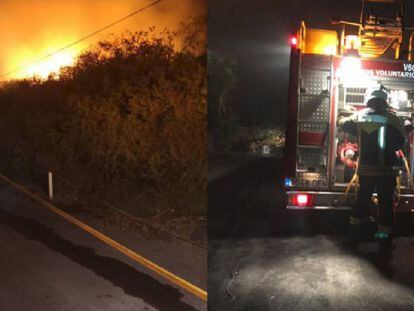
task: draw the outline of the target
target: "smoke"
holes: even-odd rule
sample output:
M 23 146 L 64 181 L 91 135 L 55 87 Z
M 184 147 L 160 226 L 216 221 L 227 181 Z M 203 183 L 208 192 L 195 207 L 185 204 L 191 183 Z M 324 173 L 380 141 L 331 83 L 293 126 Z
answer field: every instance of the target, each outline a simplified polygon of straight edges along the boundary
M 152 2 L 154 0 L 0 0 L 0 37 L 2 41 L 0 52 L 0 75 L 25 65 L 33 60 L 62 47 Z M 144 30 L 154 25 L 159 30 L 166 28 L 173 30 L 178 29 L 181 23 L 186 21 L 191 17 L 204 17 L 206 13 L 206 0 L 163 0 L 161 3 L 116 25 L 105 31 L 81 43 L 53 58 L 4 78 L 6 79 L 23 77 L 35 73 L 42 75 L 63 65 L 71 64 L 74 55 L 111 33 L 121 33 L 127 30 L 131 31 Z

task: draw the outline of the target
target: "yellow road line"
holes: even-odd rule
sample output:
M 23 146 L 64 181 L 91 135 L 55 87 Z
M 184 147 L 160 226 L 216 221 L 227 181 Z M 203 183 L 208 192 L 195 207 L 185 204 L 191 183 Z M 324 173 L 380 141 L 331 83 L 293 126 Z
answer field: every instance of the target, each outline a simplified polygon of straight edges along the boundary
M 189 292 L 207 302 L 207 292 L 174 274 L 156 264 L 131 250 L 105 235 L 96 230 L 56 207 L 49 202 L 43 199 L 31 192 L 21 185 L 13 181 L 0 173 L 0 178 L 39 203 L 43 205 L 53 212 L 57 214 L 84 230 L 103 242 L 127 256 L 136 262 L 142 265 Z

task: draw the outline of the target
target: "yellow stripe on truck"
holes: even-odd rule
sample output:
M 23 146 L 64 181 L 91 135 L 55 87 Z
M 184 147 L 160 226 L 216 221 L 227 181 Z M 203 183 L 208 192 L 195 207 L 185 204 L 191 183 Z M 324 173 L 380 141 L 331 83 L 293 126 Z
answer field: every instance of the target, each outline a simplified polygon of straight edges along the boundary
M 43 199 L 31 192 L 21 185 L 13 181 L 0 173 L 0 178 L 17 189 L 30 197 L 34 200 L 48 208 L 51 211 L 59 215 L 95 237 L 143 266 L 156 273 L 178 286 L 182 288 L 205 301 L 207 301 L 207 292 L 174 274 L 156 264 L 119 243 L 105 235 L 82 222 L 65 212 L 56 207 L 49 202 Z

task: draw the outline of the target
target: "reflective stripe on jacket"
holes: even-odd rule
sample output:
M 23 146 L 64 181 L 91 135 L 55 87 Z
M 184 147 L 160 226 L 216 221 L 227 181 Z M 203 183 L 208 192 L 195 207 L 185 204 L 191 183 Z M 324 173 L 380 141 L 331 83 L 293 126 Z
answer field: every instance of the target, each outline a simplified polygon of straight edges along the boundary
M 358 136 L 359 147 L 358 170 L 359 175 L 379 176 L 388 175 L 396 175 L 399 167 L 399 161 L 394 152 L 403 148 L 405 139 L 404 138 L 402 125 L 398 117 L 388 110 L 375 110 L 371 108 L 367 108 L 353 114 L 352 116 L 340 120 L 340 125 L 345 132 Z

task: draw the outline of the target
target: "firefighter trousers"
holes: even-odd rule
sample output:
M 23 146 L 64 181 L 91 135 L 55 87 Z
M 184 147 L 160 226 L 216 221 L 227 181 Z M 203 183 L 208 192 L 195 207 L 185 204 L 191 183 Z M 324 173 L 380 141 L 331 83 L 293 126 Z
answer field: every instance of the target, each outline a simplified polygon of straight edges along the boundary
M 371 199 L 375 189 L 378 196 L 378 213 L 379 211 L 378 227 L 379 231 L 383 231 L 389 234 L 393 234 L 394 220 L 393 203 L 394 205 L 394 196 L 396 185 L 396 176 L 369 176 L 359 175 L 359 182 L 360 186 L 355 207 L 352 213 L 351 224 L 356 225 L 362 225 L 371 215 Z

